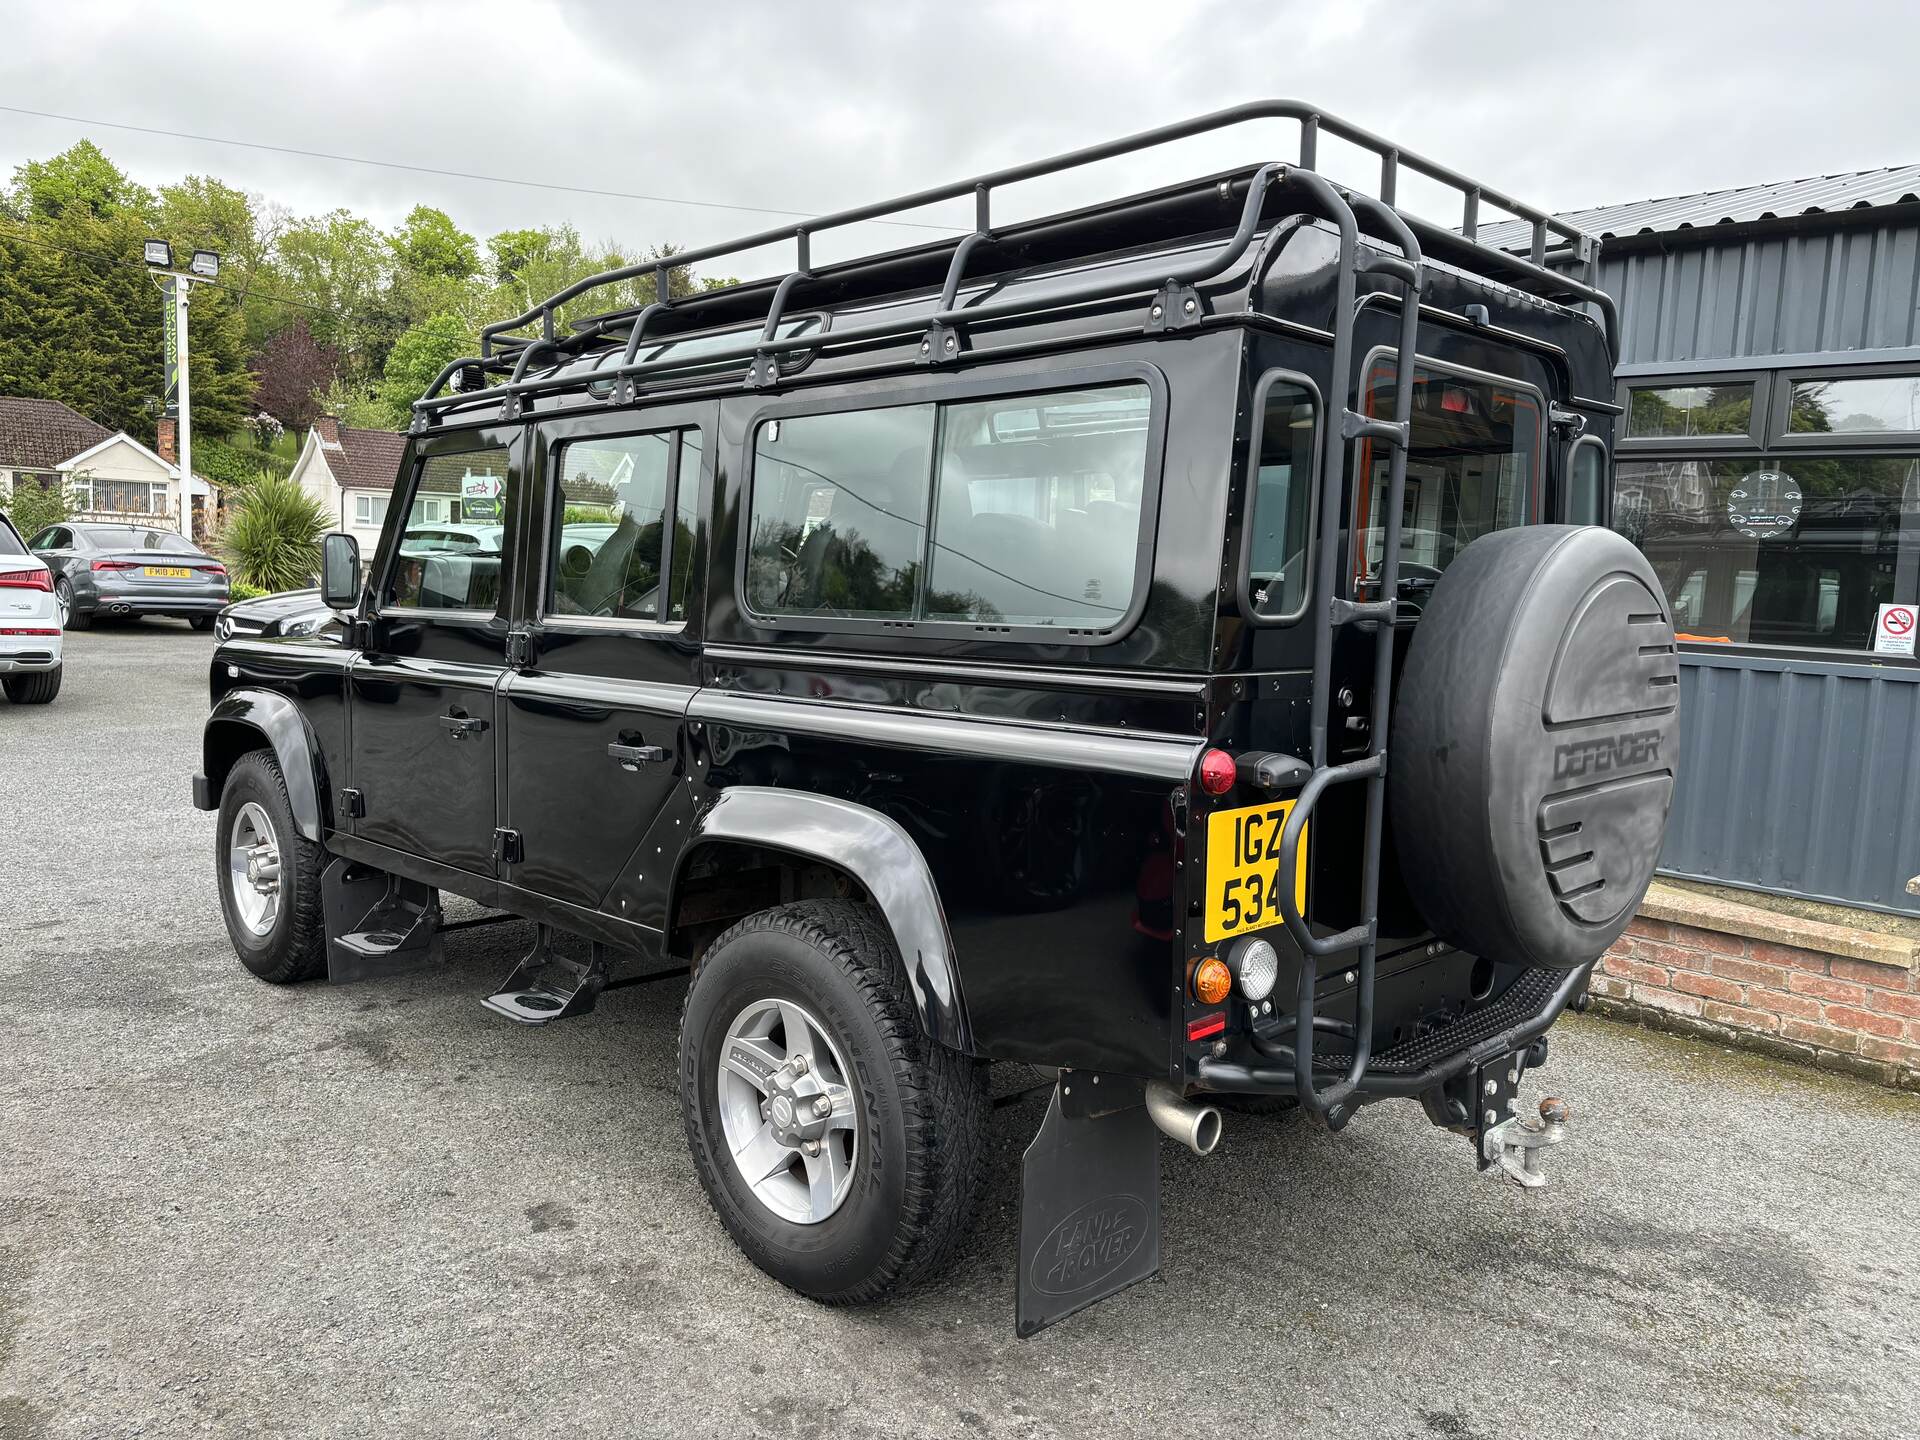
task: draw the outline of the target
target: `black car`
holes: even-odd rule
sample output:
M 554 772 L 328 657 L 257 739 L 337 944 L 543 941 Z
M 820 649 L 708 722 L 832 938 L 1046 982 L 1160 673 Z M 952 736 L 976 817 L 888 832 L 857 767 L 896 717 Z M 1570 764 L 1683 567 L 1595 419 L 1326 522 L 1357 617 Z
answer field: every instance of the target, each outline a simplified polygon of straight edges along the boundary
M 237 636 L 247 637 L 300 636 L 313 634 L 340 623 L 335 612 L 328 607 L 317 588 L 279 592 L 232 603 L 219 612 L 214 628 L 217 638 L 223 640 Z
M 86 630 L 98 616 L 133 618 L 154 615 L 188 618 L 196 629 L 209 630 L 230 596 L 229 576 L 224 565 L 187 538 L 173 531 L 111 522 L 78 521 L 48 525 L 30 538 L 30 548 L 53 572 L 56 603 L 64 629 Z
M 616 987 L 688 973 L 678 1077 L 694 1163 L 720 1221 L 758 1266 L 823 1302 L 869 1301 L 933 1273 L 964 1231 L 984 1160 L 988 1062 L 1021 1061 L 1051 1076 L 1051 1099 L 1024 1166 L 1017 1325 L 1026 1334 L 1152 1272 L 1159 1261 L 1158 1134 L 1210 1151 L 1228 1109 L 1296 1103 L 1337 1129 L 1362 1105 L 1403 1098 L 1471 1141 L 1477 1164 L 1533 1186 L 1564 1112 L 1515 1110 L 1523 1075 L 1547 1060 L 1547 1031 L 1636 910 L 1659 852 L 1675 764 L 1677 664 L 1668 605 L 1645 559 L 1606 528 L 1616 320 L 1606 295 L 1543 261 L 1549 235 L 1579 262 L 1587 237 L 1430 162 L 1296 102 L 1269 102 L 673 259 L 678 266 L 779 242 L 796 253 L 788 275 L 676 299 L 652 264 L 606 273 L 483 333 L 482 353 L 448 366 L 420 403 L 383 536 L 364 573 L 352 538 L 327 536 L 322 598 L 345 618 L 329 634 L 232 637 L 217 648 L 196 804 L 219 813 L 215 869 L 226 925 L 244 965 L 266 981 L 352 980 L 439 958 L 442 890 L 538 923 L 537 942 L 483 1003 L 527 1025 L 581 1014 Z M 1002 186 L 1254 118 L 1301 121 L 1302 155 L 1016 225 L 992 218 Z M 976 201 L 971 235 L 827 266 L 810 257 L 813 232 L 957 196 Z M 1377 152 L 1385 194 L 1407 168 L 1467 195 L 1460 233 L 1332 185 L 1312 168 L 1322 133 Z M 484 543 L 431 549 L 405 540 L 476 497 L 497 529 Z M 1472 238 L 1482 199 L 1533 222 L 1530 256 L 1487 249 Z M 658 284 L 652 303 L 581 316 L 582 294 L 634 278 Z

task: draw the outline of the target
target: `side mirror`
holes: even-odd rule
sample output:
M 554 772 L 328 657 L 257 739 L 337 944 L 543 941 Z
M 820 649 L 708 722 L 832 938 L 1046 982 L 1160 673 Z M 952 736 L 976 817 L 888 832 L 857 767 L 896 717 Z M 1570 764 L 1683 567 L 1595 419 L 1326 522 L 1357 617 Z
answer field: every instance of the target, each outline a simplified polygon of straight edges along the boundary
M 336 532 L 325 535 L 322 542 L 322 599 L 327 606 L 334 609 L 352 609 L 361 599 L 360 558 L 356 539 L 348 534 Z

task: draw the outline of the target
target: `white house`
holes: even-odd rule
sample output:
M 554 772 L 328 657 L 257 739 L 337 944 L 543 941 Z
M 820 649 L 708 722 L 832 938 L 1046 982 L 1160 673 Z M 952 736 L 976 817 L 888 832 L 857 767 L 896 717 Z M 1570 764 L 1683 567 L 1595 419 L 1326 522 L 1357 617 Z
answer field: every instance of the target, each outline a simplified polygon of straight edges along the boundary
M 363 554 L 371 554 L 390 502 L 406 443 L 406 436 L 384 431 L 343 427 L 334 416 L 322 416 L 310 427 L 290 477 L 319 502 L 334 526 L 357 537 Z M 446 521 L 451 515 L 423 516 L 429 521 Z
M 63 486 L 74 492 L 78 518 L 136 520 L 172 528 L 179 512 L 181 480 L 180 466 L 123 432 L 111 431 L 57 401 L 0 396 L 0 501 L 8 498 L 22 485 Z M 195 513 L 204 518 L 217 502 L 217 491 L 198 475 L 187 485 Z M 163 421 L 163 449 L 170 439 L 169 421 Z

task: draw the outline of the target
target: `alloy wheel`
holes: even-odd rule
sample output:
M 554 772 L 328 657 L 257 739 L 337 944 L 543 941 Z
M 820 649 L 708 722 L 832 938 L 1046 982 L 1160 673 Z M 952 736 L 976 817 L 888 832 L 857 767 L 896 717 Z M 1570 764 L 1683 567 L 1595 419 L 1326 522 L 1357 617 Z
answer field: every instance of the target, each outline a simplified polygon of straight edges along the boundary
M 757 1199 L 773 1213 L 798 1225 L 818 1224 L 839 1209 L 852 1187 L 860 1136 L 854 1096 L 848 1082 L 849 1071 L 833 1037 L 809 1010 L 790 1000 L 769 998 L 752 1002 L 737 1015 L 727 1031 L 718 1068 L 718 1108 L 731 1162 Z

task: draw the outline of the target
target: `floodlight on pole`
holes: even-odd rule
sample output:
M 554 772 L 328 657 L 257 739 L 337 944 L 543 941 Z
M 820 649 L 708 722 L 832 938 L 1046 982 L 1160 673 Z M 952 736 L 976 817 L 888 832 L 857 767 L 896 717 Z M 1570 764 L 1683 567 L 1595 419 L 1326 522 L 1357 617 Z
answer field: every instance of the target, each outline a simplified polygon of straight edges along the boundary
M 192 285 L 216 282 L 220 260 L 216 251 L 195 249 L 185 270 L 176 269 L 169 241 L 149 238 L 143 245 L 143 259 L 171 305 L 174 374 L 173 381 L 176 391 L 178 466 L 180 476 L 178 529 L 185 538 L 192 540 L 191 488 L 193 479 L 192 462 L 188 332 L 187 312 Z

